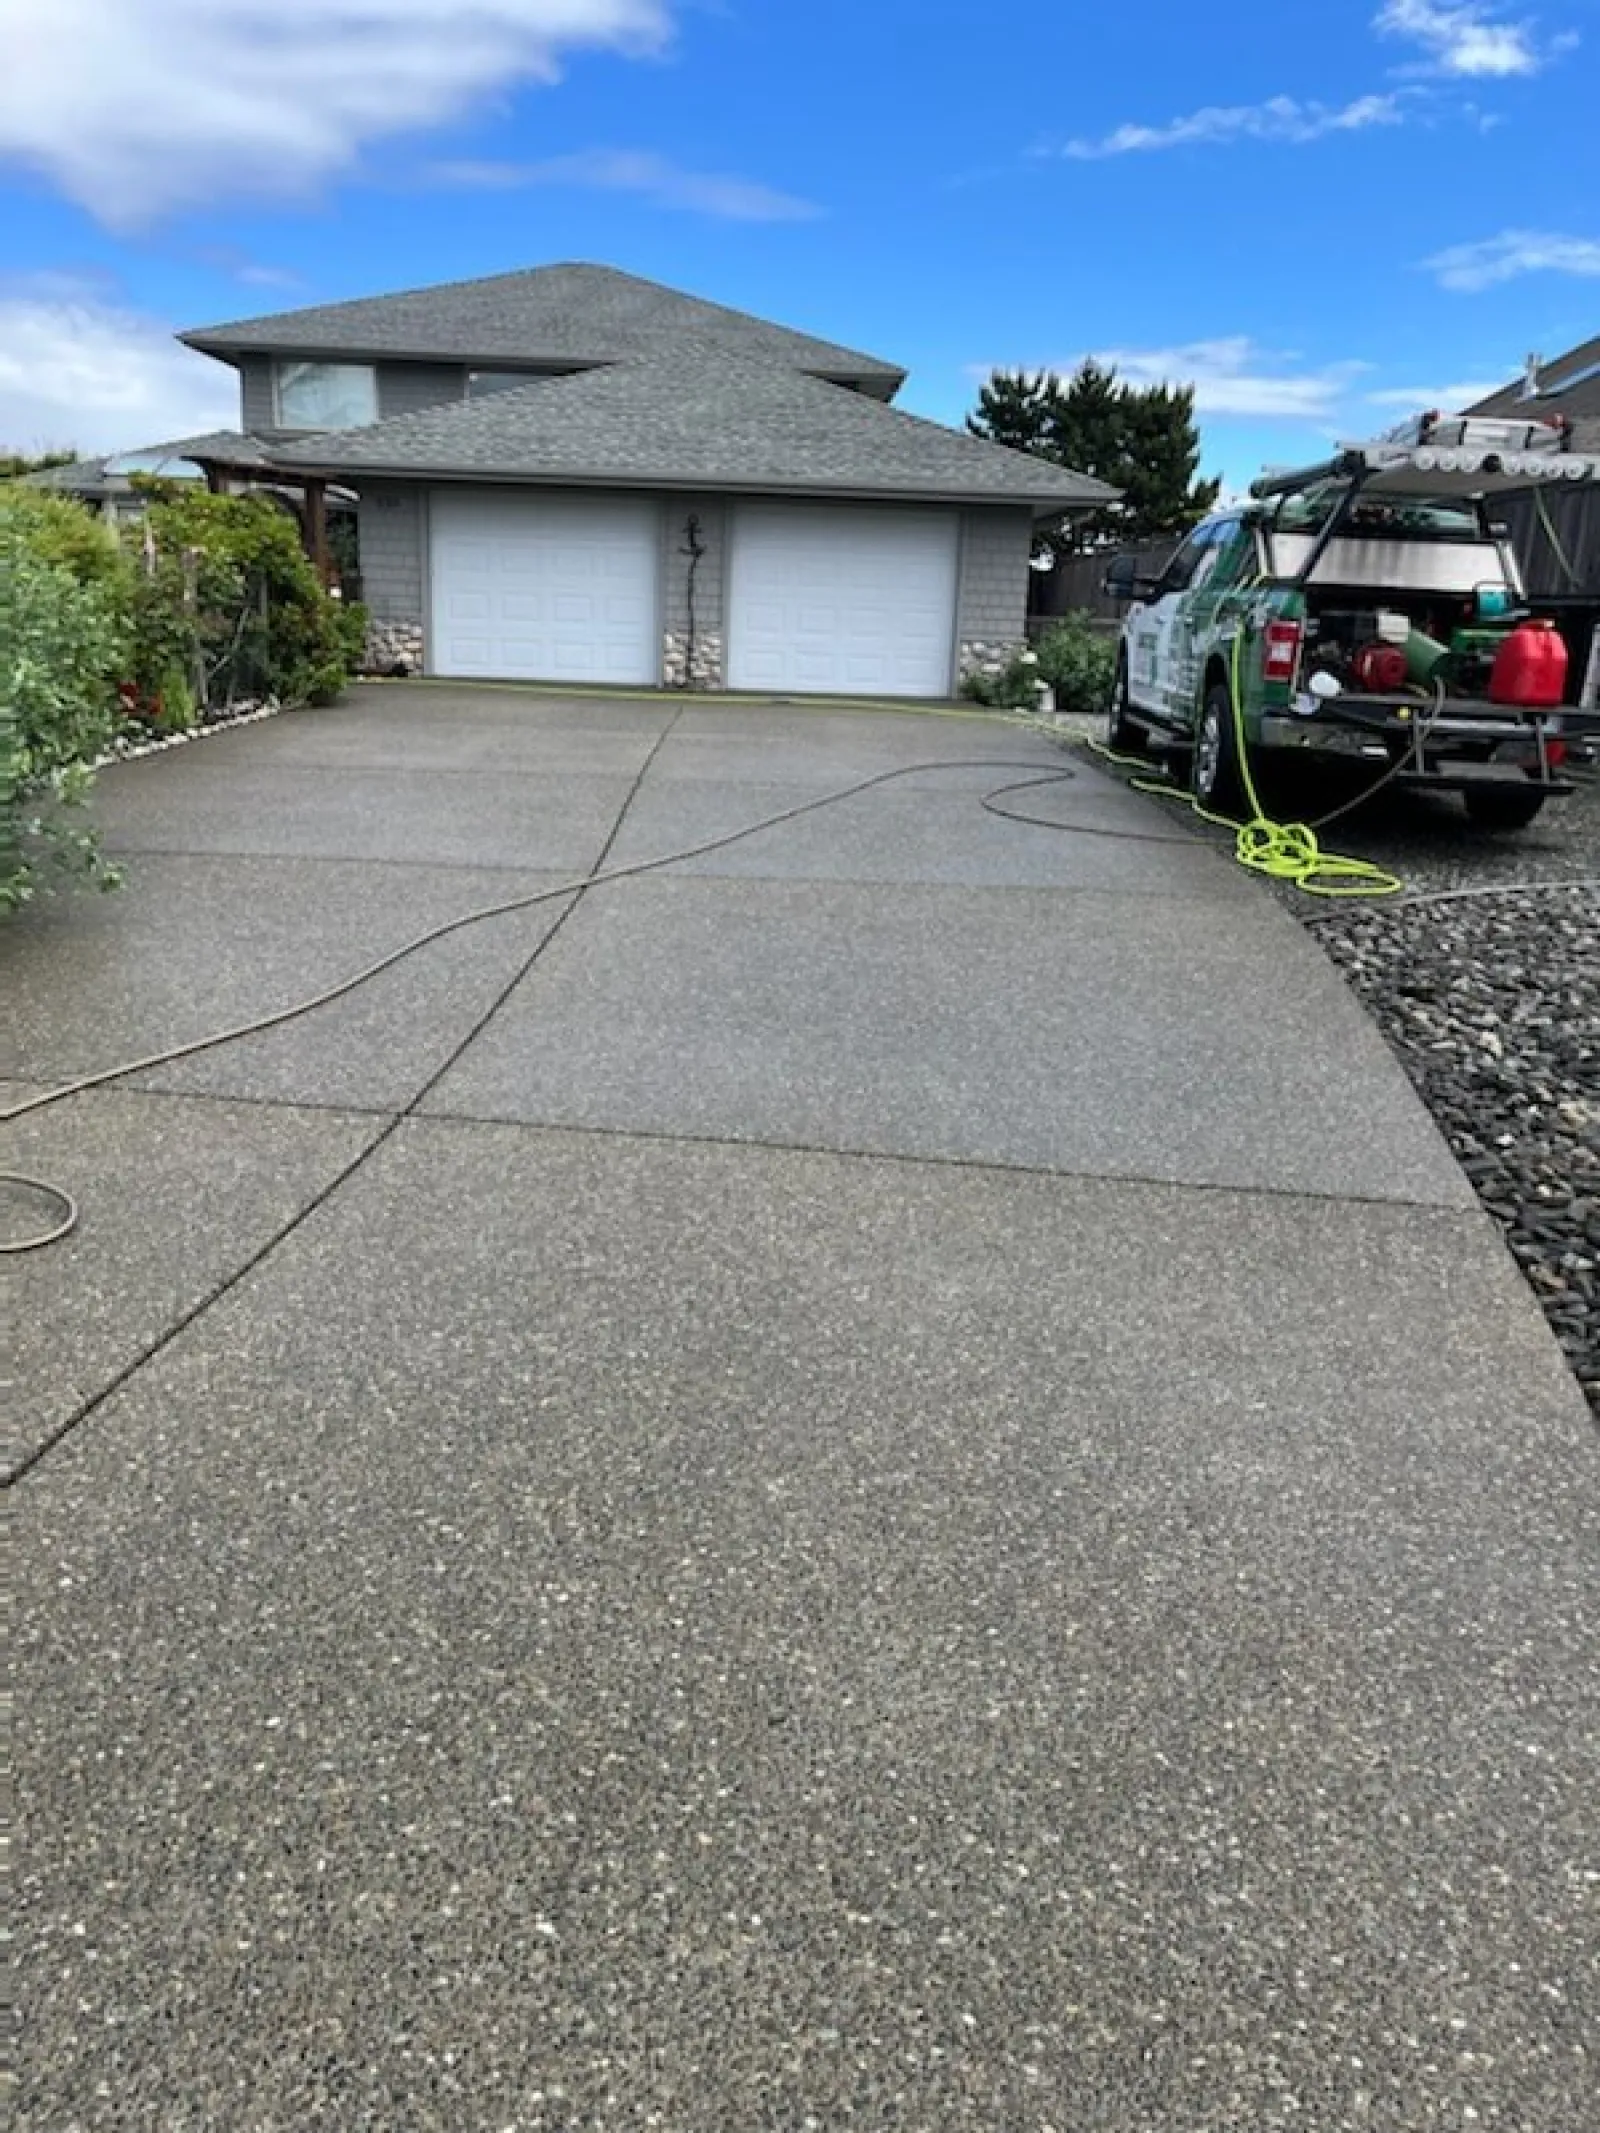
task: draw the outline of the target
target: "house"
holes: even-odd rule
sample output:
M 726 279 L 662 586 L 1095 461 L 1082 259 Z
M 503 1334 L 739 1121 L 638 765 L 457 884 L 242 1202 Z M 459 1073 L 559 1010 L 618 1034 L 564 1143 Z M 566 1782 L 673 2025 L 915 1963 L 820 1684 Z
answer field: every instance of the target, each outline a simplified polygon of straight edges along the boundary
M 1498 514 L 1507 526 L 1530 598 L 1558 621 L 1571 655 L 1577 701 L 1586 709 L 1600 708 L 1600 485 L 1589 483 L 1550 490 L 1549 485 L 1505 498 Z M 1551 362 L 1531 357 L 1524 375 L 1467 410 L 1470 414 L 1529 419 L 1559 419 L 1568 425 L 1571 448 L 1600 456 L 1600 336 L 1587 340 Z
M 141 473 L 158 475 L 165 479 L 198 481 L 204 478 L 200 464 L 189 456 L 191 449 L 215 443 L 230 455 L 242 454 L 256 442 L 227 432 L 212 437 L 187 439 L 43 467 L 19 478 L 28 486 L 76 498 L 113 524 L 140 518 L 144 506 L 132 478 Z
M 602 266 L 560 265 L 208 327 L 180 338 L 238 370 L 245 441 L 314 496 L 331 482 L 358 493 L 362 593 L 373 619 L 370 656 L 377 667 L 456 677 L 945 697 L 968 668 L 998 664 L 1023 640 L 1033 523 L 1111 498 L 1104 484 L 896 409 L 904 373 L 892 363 Z
M 1590 484 L 1551 496 L 1535 491 L 1508 500 L 1503 515 L 1511 533 L 1530 595 L 1540 598 L 1583 594 L 1600 601 L 1600 487 Z M 1534 356 L 1523 376 L 1467 410 L 1468 414 L 1530 419 L 1562 419 L 1571 425 L 1571 446 L 1576 450 L 1600 456 L 1600 338 L 1595 336 L 1548 364 Z

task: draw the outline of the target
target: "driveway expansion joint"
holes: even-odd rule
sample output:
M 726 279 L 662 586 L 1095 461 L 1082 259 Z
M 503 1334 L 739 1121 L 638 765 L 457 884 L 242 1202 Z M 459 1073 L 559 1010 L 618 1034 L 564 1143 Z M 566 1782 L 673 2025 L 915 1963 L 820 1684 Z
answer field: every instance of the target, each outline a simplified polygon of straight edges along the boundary
M 434 1069 L 402 1108 L 386 1116 L 370 1140 L 236 1268 L 215 1283 L 191 1306 L 116 1371 L 112 1378 L 52 1429 L 18 1461 L 0 1474 L 0 1488 L 8 1490 L 27 1476 L 117 1392 L 251 1274 L 367 1164 L 426 1098 L 488 1025 L 566 925 L 585 895 L 588 884 L 579 884 L 564 903 L 556 919 L 441 1064 Z M 632 782 L 591 872 L 602 870 L 648 772 L 678 720 L 675 716 L 653 741 Z

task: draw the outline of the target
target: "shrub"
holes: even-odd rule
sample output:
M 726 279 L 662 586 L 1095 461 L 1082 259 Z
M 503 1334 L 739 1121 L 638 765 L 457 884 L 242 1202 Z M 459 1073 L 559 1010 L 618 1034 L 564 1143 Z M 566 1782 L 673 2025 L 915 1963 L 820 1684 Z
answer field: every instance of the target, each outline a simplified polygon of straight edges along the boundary
M 139 598 L 136 680 L 152 699 L 164 704 L 175 677 L 181 675 L 204 706 L 247 697 L 271 697 L 289 705 L 331 702 L 347 684 L 359 653 L 365 620 L 358 609 L 347 613 L 324 590 L 303 550 L 296 521 L 269 495 L 221 496 L 179 484 L 148 479 L 138 482 L 148 501 L 145 526 L 129 535 L 141 555 L 146 585 Z
M 0 527 L 8 540 L 20 540 L 37 559 L 63 567 L 80 584 L 100 586 L 115 603 L 125 601 L 131 588 L 132 572 L 113 531 L 77 499 L 27 487 L 20 482 L 7 481 L 0 488 Z
M 29 899 L 51 872 L 78 872 L 113 887 L 117 874 L 102 861 L 92 830 L 72 825 L 69 812 L 84 806 L 93 782 L 91 763 L 108 746 L 117 722 L 116 684 L 126 656 L 126 619 L 107 584 L 81 581 L 67 565 L 36 554 L 18 517 L 0 512 L 0 908 L 13 909 Z
M 1035 710 L 1037 706 L 1041 669 L 1035 656 L 1026 651 L 1017 651 L 1002 669 L 991 671 L 974 669 L 962 678 L 961 694 L 973 702 L 992 708 Z
M 1117 660 L 1117 639 L 1114 633 L 1096 630 L 1087 612 L 1078 610 L 1051 624 L 1036 645 L 1039 675 L 1053 687 L 1057 711 L 1089 715 L 1104 713 L 1110 702 Z

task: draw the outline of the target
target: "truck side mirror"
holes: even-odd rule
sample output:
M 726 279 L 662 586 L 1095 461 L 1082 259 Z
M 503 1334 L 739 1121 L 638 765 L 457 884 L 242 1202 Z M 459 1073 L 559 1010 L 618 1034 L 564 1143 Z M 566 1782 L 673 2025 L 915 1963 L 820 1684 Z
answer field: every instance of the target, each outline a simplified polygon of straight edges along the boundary
M 1113 600 L 1129 602 L 1142 601 L 1151 597 L 1159 581 L 1140 571 L 1138 560 L 1135 556 L 1124 554 L 1113 558 L 1107 568 L 1102 583 L 1105 594 Z

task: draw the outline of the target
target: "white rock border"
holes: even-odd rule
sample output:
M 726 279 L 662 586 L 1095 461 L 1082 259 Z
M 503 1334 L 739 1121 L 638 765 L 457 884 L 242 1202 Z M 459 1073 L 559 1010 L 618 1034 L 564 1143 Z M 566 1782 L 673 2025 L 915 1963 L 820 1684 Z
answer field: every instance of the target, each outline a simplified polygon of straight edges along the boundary
M 273 700 L 253 708 L 205 721 L 187 730 L 165 735 L 158 735 L 126 747 L 115 748 L 93 760 L 89 767 L 96 772 L 120 763 L 139 759 L 193 742 L 206 739 L 240 726 L 277 716 L 289 707 Z

